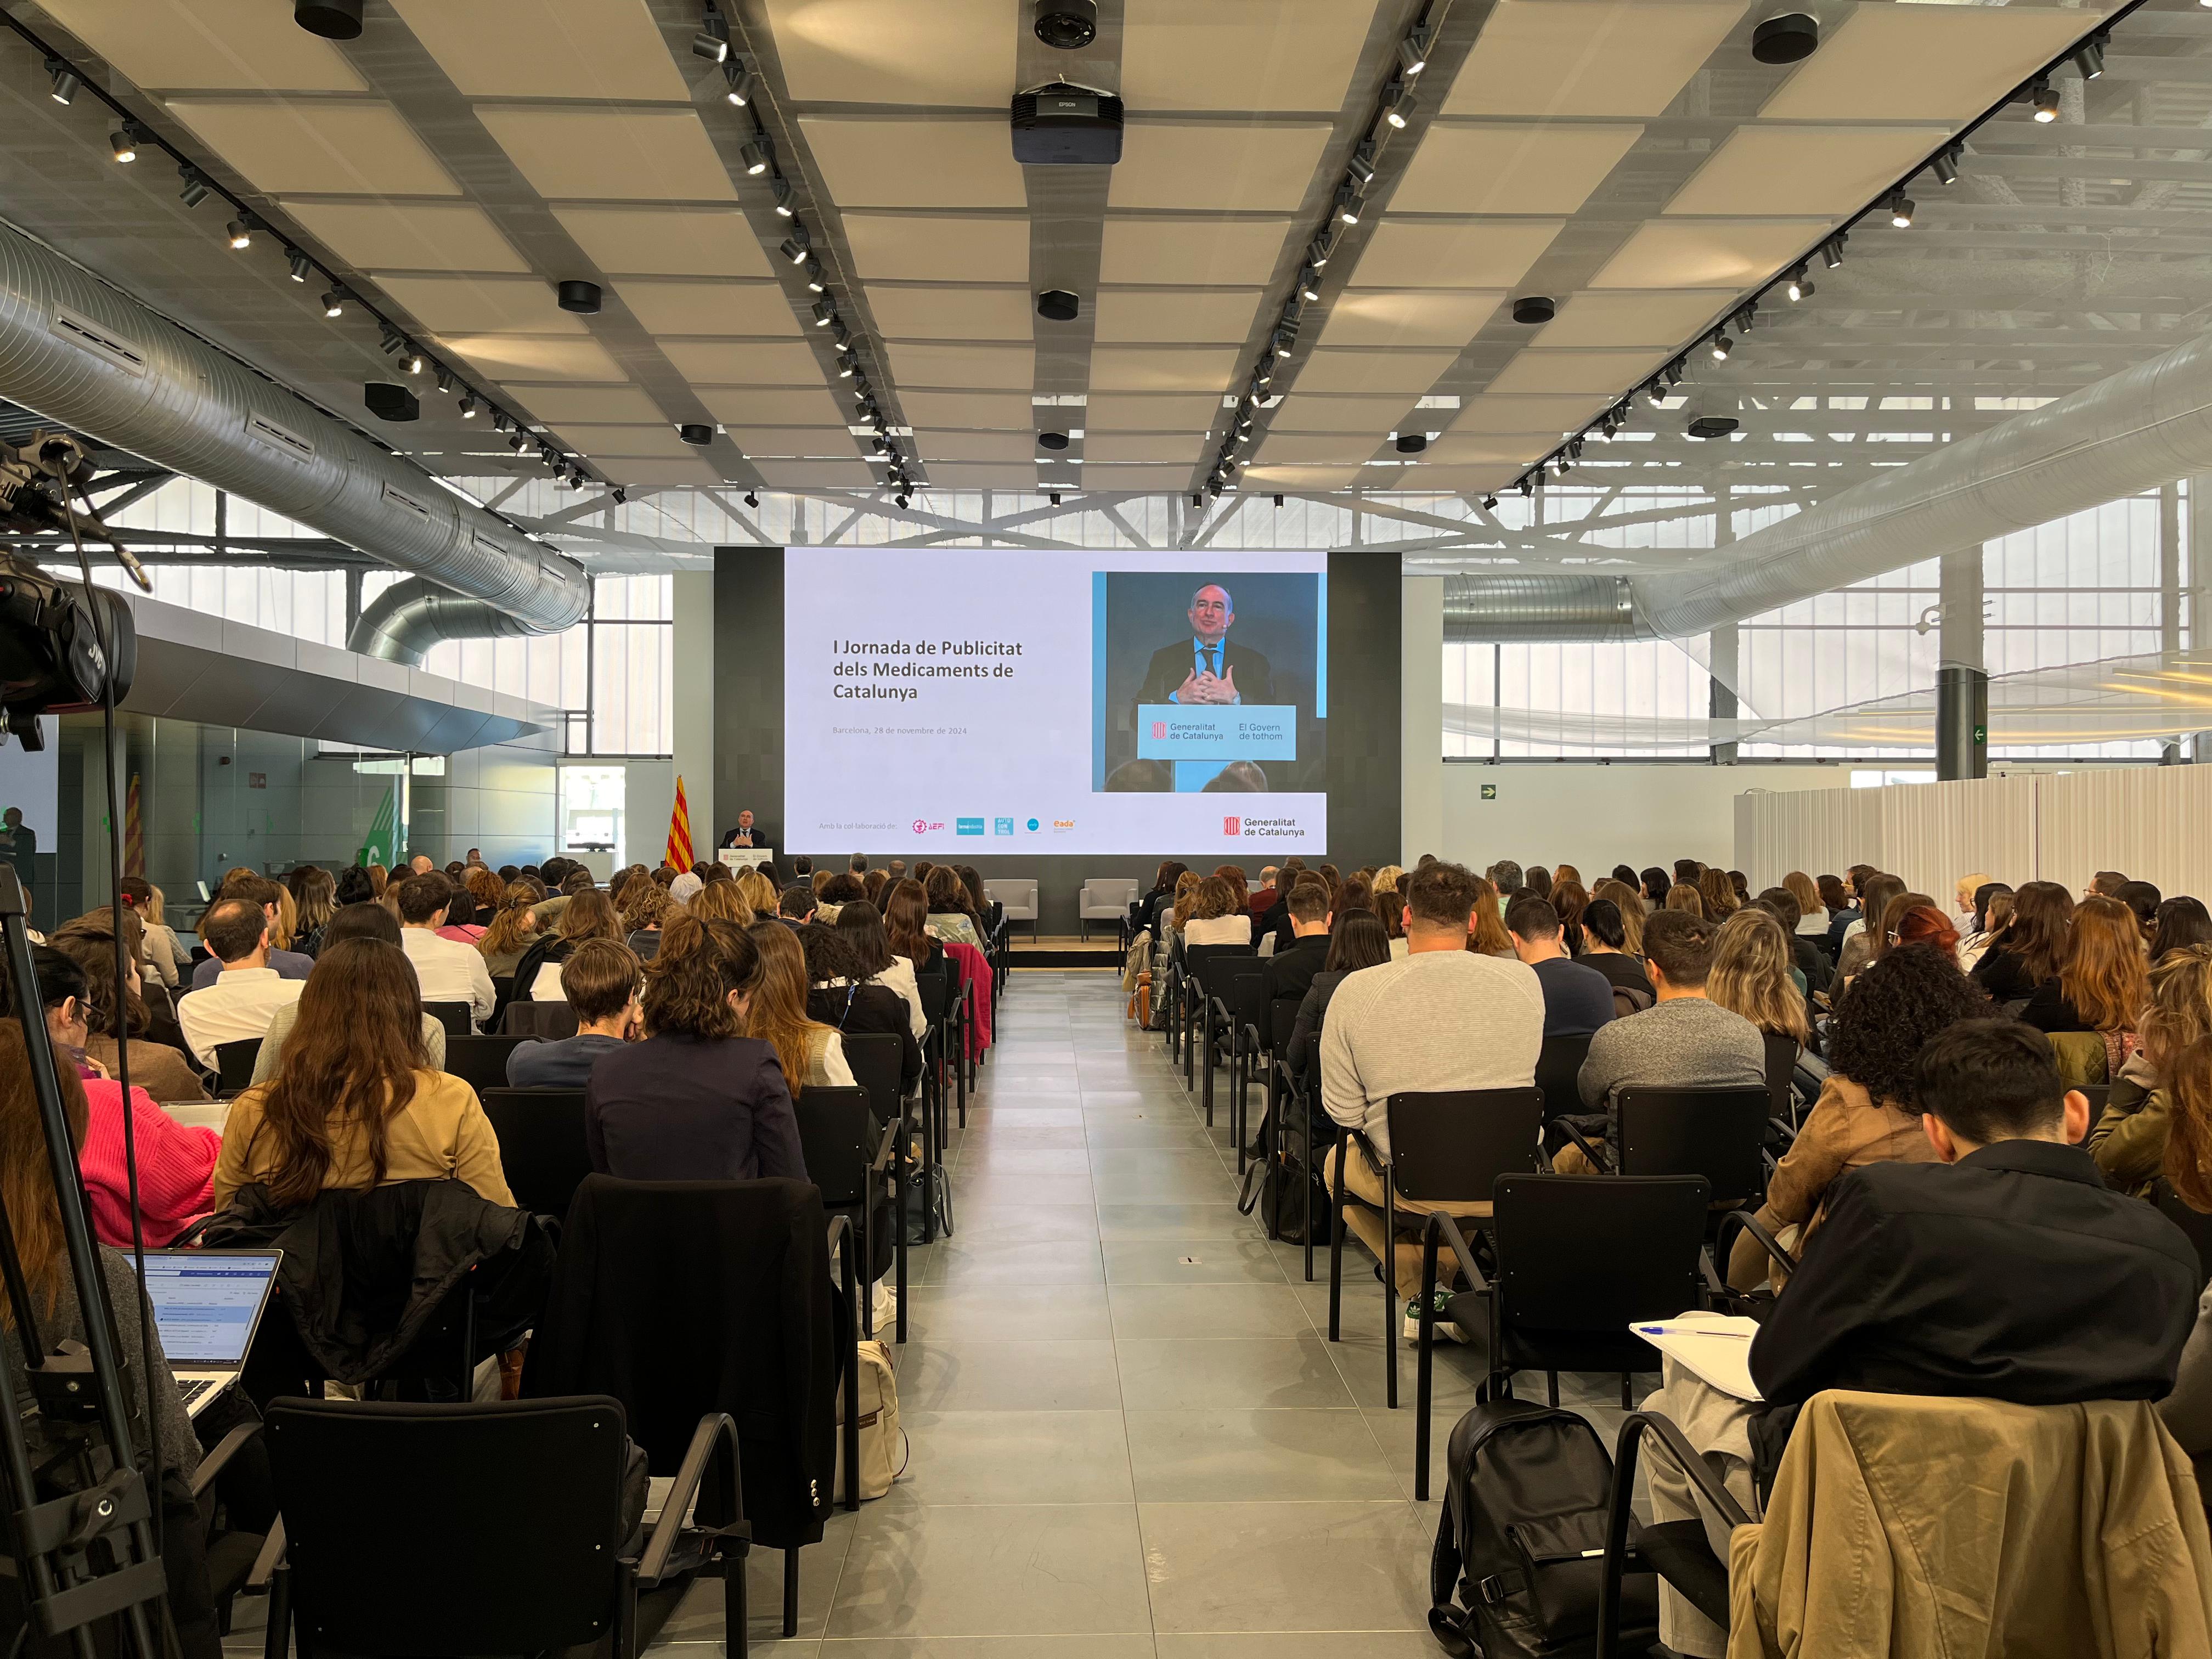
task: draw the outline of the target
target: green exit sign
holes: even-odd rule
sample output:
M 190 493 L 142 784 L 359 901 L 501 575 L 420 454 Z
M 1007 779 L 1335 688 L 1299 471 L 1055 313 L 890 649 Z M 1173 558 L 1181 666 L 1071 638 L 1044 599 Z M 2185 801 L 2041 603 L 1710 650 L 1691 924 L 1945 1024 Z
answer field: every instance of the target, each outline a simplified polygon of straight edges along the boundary
M 1977 724 L 1972 730 L 1972 743 L 1978 746 L 1985 746 L 1988 740 L 1986 726 Z
M 1485 801 L 1492 801 L 1498 799 L 1498 786 L 1493 783 L 1485 783 L 1480 786 L 1480 799 Z

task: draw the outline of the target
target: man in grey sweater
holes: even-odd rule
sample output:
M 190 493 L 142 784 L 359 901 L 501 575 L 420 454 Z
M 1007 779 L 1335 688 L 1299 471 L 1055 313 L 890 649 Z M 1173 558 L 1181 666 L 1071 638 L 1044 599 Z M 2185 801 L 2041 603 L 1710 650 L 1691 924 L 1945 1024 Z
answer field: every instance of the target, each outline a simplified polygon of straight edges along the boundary
M 1534 971 L 1522 963 L 1475 953 L 1468 948 L 1477 890 L 1473 874 L 1456 864 L 1435 863 L 1417 870 L 1405 883 L 1403 921 L 1409 950 L 1406 957 L 1352 973 L 1338 986 L 1328 1006 L 1320 1046 L 1323 1106 L 1338 1123 L 1363 1131 L 1382 1159 L 1391 1156 L 1384 1109 L 1391 1093 L 1523 1087 L 1532 1085 L 1546 1018 L 1543 991 Z M 1394 1277 L 1401 1295 L 1418 1297 L 1421 1272 L 1419 1229 L 1426 1212 L 1437 1208 L 1458 1217 L 1488 1213 L 1486 1192 L 1457 1201 L 1399 1204 L 1399 1216 L 1412 1224 L 1395 1239 Z M 1375 1209 L 1351 1209 L 1346 1223 L 1380 1259 L 1386 1247 L 1379 1215 L 1383 1188 L 1363 1154 L 1355 1150 L 1345 1160 L 1345 1188 Z M 1407 1334 L 1417 1334 L 1417 1311 L 1408 1309 Z M 1336 1191 L 1333 1154 L 1324 1175 Z
M 1591 1114 L 1575 1123 L 1585 1134 L 1603 1127 L 1609 1152 L 1619 1156 L 1617 1098 L 1626 1088 L 1719 1088 L 1764 1086 L 1766 1081 L 1764 1038 L 1747 1019 L 1707 1000 L 1705 987 L 1713 953 L 1714 926 L 1684 911 L 1662 910 L 1646 920 L 1643 945 L 1656 1000 L 1650 1009 L 1608 1023 L 1594 1036 L 1578 1078 L 1579 1094 Z M 1569 1145 L 1553 1158 L 1554 1171 L 1565 1174 L 1594 1173 L 1581 1148 Z

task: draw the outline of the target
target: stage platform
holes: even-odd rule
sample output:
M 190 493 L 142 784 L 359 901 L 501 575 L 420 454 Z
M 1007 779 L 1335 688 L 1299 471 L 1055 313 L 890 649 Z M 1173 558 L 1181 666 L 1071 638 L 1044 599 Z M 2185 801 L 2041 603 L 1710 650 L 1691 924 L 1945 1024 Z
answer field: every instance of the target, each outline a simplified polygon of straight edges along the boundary
M 1079 936 L 1044 936 L 1033 941 L 1017 926 L 1010 938 L 1012 969 L 1049 969 L 1054 971 L 1092 969 L 1119 972 L 1121 963 L 1120 944 L 1114 933 L 1093 931 L 1087 942 Z

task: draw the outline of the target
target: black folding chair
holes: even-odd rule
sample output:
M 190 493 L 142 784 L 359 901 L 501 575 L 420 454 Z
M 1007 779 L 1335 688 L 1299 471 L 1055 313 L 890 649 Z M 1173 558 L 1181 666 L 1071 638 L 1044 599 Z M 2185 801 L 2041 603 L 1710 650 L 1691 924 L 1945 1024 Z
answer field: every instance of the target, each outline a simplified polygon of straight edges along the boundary
M 1793 1137 L 1800 1117 L 1795 1107 L 1794 1079 L 1801 1048 L 1796 1039 L 1784 1033 L 1763 1033 L 1770 1100 L 1769 1116 L 1786 1125 Z
M 1770 1115 L 1772 1097 L 1765 1086 L 1719 1089 L 1623 1089 L 1615 1102 L 1620 1158 L 1564 1123 L 1559 1124 L 1600 1172 L 1643 1176 L 1695 1174 L 1708 1180 L 1713 1204 L 1723 1208 L 1755 1207 L 1764 1194 L 1768 1168 L 1763 1143 L 1771 1128 L 1789 1134 L 1788 1123 L 1775 1124 Z
M 576 1036 L 580 1026 L 574 1006 L 565 1000 L 543 1001 L 523 1000 L 509 1003 L 502 1017 L 502 1033 L 508 1035 L 535 1036 L 542 1040 L 560 1041 Z
M 1628 1377 L 1658 1367 L 1658 1351 L 1628 1329 L 1634 1321 L 1673 1318 L 1703 1304 L 1702 1255 L 1710 1188 L 1698 1176 L 1633 1177 L 1518 1174 L 1497 1178 L 1489 1223 L 1497 1269 L 1486 1280 L 1463 1235 L 1448 1215 L 1434 1216 L 1425 1236 L 1422 1307 L 1417 1360 L 1416 1498 L 1426 1498 L 1434 1321 L 1429 1312 L 1442 1246 L 1473 1288 L 1449 1297 L 1443 1316 L 1468 1337 L 1487 1341 L 1487 1398 L 1509 1397 L 1513 1371 L 1540 1369 L 1547 1373 L 1548 1402 L 1557 1406 L 1559 1371 L 1614 1372 L 1622 1376 L 1624 1408 L 1630 1406 Z
M 466 1001 L 426 1002 L 422 1005 L 423 1012 L 440 1021 L 449 1036 L 470 1035 L 472 1030 L 471 1006 Z
M 793 1103 L 807 1174 L 821 1192 L 826 1212 L 848 1217 L 859 1237 L 860 1278 L 858 1297 L 863 1335 L 874 1337 L 872 1286 L 877 1274 L 875 1212 L 883 1205 L 891 1186 L 890 1165 L 901 1127 L 896 1120 L 884 1123 L 876 1117 L 868 1090 L 863 1087 L 809 1086 L 801 1091 Z
M 235 1040 L 215 1044 L 217 1066 L 217 1093 L 219 1097 L 227 1098 L 241 1092 L 251 1085 L 251 1079 L 264 1039 L 257 1037 Z
M 1315 1115 L 1310 1099 L 1310 1089 L 1301 1090 L 1293 1080 L 1287 1054 L 1303 998 L 1278 998 L 1268 1003 L 1267 1047 L 1270 1095 L 1267 1121 L 1272 1130 L 1264 1153 L 1272 1166 L 1283 1161 L 1287 1133 L 1294 1124 L 1306 1170 L 1318 1171 L 1322 1150 L 1314 1141 Z M 1300 1237 L 1303 1241 L 1305 1282 L 1315 1281 L 1312 1203 L 1313 1181 L 1310 1176 L 1302 1183 Z M 1340 1148 L 1342 1138 L 1324 1115 L 1319 1115 L 1331 1149 Z
M 463 1079 L 481 1094 L 489 1090 L 507 1087 L 507 1060 L 515 1048 L 532 1039 L 518 1036 L 499 1035 L 448 1035 L 446 1041 L 445 1073 Z
M 1182 1001 L 1177 1012 L 1183 1030 L 1182 1054 L 1186 1090 L 1194 1091 L 1198 1086 L 1195 1072 L 1201 1047 L 1206 1067 L 1205 1103 L 1209 1128 L 1212 1121 L 1212 1067 L 1216 1059 L 1212 1004 L 1221 994 L 1209 976 L 1210 965 L 1228 957 L 1252 960 L 1257 956 L 1255 945 L 1187 945 L 1183 950 L 1185 963 L 1182 982 Z
M 917 1127 L 923 1141 L 923 1195 L 933 1220 L 938 1174 L 934 1126 L 927 1112 L 921 1112 L 919 1126 L 910 1125 L 902 1090 L 901 1042 L 890 1034 L 844 1034 L 842 1049 L 857 1083 L 866 1091 L 877 1124 L 892 1126 L 896 1131 L 890 1171 L 894 1190 L 893 1261 L 897 1300 L 896 1340 L 906 1341 L 908 1239 L 905 1222 L 907 1189 L 915 1173 L 909 1154 L 909 1136 Z
M 720 1412 L 702 1419 L 653 1528 L 629 1535 L 623 1510 L 629 1447 L 622 1405 L 604 1395 L 480 1404 L 403 1404 L 284 1397 L 270 1402 L 264 1427 L 281 1516 L 254 1573 L 270 1591 L 266 1659 L 285 1659 L 295 1624 L 303 1656 L 339 1641 L 346 1653 L 394 1658 L 435 1653 L 552 1653 L 602 1646 L 615 1659 L 636 1659 L 695 1577 L 720 1571 L 729 1650 L 741 1659 L 748 1643 L 744 1561 L 750 1546 L 734 1424 Z
M 1272 1027 L 1264 969 L 1255 964 L 1249 968 L 1238 967 L 1230 971 L 1225 1001 L 1230 1042 L 1231 1134 L 1236 1145 L 1237 1173 L 1241 1178 L 1247 1162 L 1250 1132 L 1249 1098 L 1253 1077 L 1267 1075 L 1266 1060 Z
M 500 1144 L 501 1165 L 519 1208 L 564 1218 L 578 1187 L 592 1172 L 585 1133 L 585 1096 L 581 1091 L 501 1088 L 483 1091 L 481 1101 Z
M 1579 1073 L 1593 1039 L 1589 1036 L 1553 1036 L 1543 1038 L 1534 1073 L 1535 1085 L 1544 1093 L 1547 1115 L 1553 1117 L 1578 1113 L 1582 1110 L 1578 1089 Z
M 1332 1207 L 1328 1340 L 1340 1341 L 1343 1243 L 1346 1208 L 1356 1204 L 1381 1216 L 1382 1240 L 1382 1270 L 1387 1407 L 1397 1407 L 1397 1292 L 1394 1273 L 1399 1200 L 1450 1205 L 1480 1227 L 1487 1224 L 1492 1206 L 1488 1195 L 1501 1176 L 1538 1169 L 1544 1115 L 1541 1091 L 1531 1088 L 1394 1093 L 1385 1100 L 1386 1125 L 1392 1152 L 1385 1164 L 1364 1133 L 1353 1129 L 1339 1150 Z M 1365 1158 L 1383 1193 L 1380 1209 L 1349 1192 L 1344 1169 L 1352 1157 Z
M 1730 1622 L 1729 1565 L 1712 1551 L 1702 1518 L 1644 1525 L 1632 1521 L 1638 1454 L 1645 1439 L 1656 1439 L 1662 1456 L 1680 1469 L 1701 1499 L 1729 1529 L 1752 1522 L 1675 1425 L 1659 1413 L 1633 1413 L 1625 1419 L 1619 1436 L 1608 1505 L 1607 1542 L 1601 1579 L 1594 1659 L 1619 1659 L 1623 1601 L 1622 1578 L 1632 1552 L 1640 1568 L 1656 1571 L 1703 1614 L 1725 1631 Z

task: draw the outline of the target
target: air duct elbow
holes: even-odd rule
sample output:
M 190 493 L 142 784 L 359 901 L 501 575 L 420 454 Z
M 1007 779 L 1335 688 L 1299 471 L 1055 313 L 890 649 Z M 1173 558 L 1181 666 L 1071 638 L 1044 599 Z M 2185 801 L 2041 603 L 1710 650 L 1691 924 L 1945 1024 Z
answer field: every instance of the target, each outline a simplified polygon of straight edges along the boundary
M 1528 573 L 1448 577 L 1444 582 L 1443 623 L 1445 641 L 1462 643 L 1618 642 L 1650 636 L 1638 623 L 1631 583 L 1617 576 Z
M 456 594 L 418 577 L 399 581 L 384 591 L 365 609 L 346 641 L 349 651 L 418 668 L 432 646 L 450 640 L 528 637 L 542 630 L 487 601 Z

